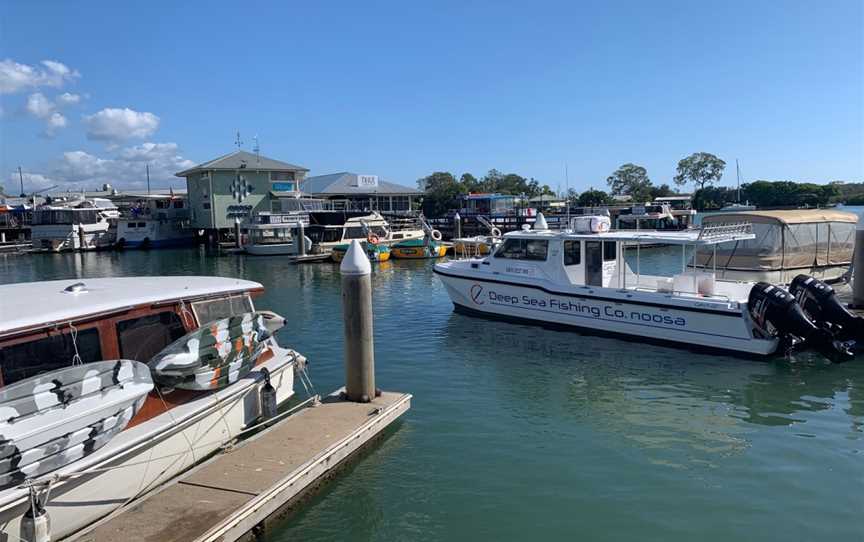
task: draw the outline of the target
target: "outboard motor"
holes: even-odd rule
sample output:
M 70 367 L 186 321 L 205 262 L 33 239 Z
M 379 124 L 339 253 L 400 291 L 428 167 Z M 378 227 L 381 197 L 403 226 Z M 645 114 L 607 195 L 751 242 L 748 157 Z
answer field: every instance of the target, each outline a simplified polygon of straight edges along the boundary
M 844 361 L 851 358 L 853 354 L 846 343 L 836 339 L 829 329 L 816 326 L 807 316 L 791 294 L 783 289 L 765 282 L 759 282 L 753 286 L 748 298 L 748 308 L 753 321 L 766 335 L 780 338 L 787 351 L 799 346 L 806 345 L 815 347 L 824 355 L 833 361 Z
M 807 275 L 802 274 L 795 277 L 790 285 L 789 292 L 793 295 L 808 317 L 819 324 L 828 324 L 837 336 L 845 340 L 853 339 L 859 342 L 864 342 L 864 319 L 848 310 L 837 298 L 834 289 L 824 282 Z

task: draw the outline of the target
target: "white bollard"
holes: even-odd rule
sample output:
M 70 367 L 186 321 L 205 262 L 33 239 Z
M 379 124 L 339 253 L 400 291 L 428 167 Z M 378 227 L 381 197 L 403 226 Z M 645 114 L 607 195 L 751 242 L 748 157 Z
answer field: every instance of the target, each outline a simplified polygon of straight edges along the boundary
M 853 297 L 851 305 L 854 308 L 860 308 L 864 307 L 864 217 L 860 217 L 856 226 L 855 245 L 852 270 L 853 275 L 852 279 Z
M 365 403 L 371 401 L 376 395 L 374 364 L 373 322 L 371 289 L 371 264 L 359 240 L 354 239 L 340 264 L 340 272 L 342 276 L 342 293 L 346 382 L 346 395 L 348 400 Z

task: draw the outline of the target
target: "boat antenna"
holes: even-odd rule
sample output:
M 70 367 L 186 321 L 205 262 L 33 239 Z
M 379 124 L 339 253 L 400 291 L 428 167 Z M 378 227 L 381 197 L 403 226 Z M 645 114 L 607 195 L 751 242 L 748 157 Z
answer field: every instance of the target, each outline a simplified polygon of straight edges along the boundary
M 736 166 L 737 188 L 737 201 L 740 205 L 740 169 L 738 160 L 736 157 Z
M 147 191 L 148 197 L 151 193 L 150 180 L 149 168 L 149 164 L 145 164 L 146 175 L 147 187 Z
M 21 192 L 20 193 L 20 197 L 25 198 L 26 198 L 26 195 L 24 191 L 23 184 L 23 178 L 22 169 L 20 165 L 19 164 L 18 168 L 20 187 Z
M 570 227 L 570 205 L 571 205 L 569 197 L 570 196 L 569 189 L 569 176 L 568 165 L 565 161 L 565 184 L 566 190 L 565 194 L 566 208 L 566 225 L 565 230 L 568 230 Z

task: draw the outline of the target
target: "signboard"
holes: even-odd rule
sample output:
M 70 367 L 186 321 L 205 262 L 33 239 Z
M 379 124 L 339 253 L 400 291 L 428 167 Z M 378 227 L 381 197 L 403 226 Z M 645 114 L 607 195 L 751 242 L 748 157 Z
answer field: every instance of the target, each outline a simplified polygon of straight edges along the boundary
M 357 175 L 356 184 L 357 188 L 374 188 L 378 186 L 378 175 Z
M 250 216 L 253 208 L 253 206 L 249 205 L 229 205 L 226 210 L 226 218 L 229 219 L 246 218 Z

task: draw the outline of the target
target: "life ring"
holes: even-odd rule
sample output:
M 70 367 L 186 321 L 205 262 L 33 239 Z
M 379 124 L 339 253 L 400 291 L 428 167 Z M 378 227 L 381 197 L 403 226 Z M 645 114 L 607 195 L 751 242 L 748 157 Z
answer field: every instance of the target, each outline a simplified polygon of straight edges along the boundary
M 494 238 L 500 238 L 502 235 L 501 230 L 496 227 L 494 227 L 491 229 L 491 233 Z
M 431 236 L 433 240 L 438 241 L 442 240 L 442 235 L 440 231 L 434 228 L 431 232 Z
M 368 242 L 372 244 L 378 244 L 379 240 L 378 236 L 374 234 L 369 234 L 367 237 Z

